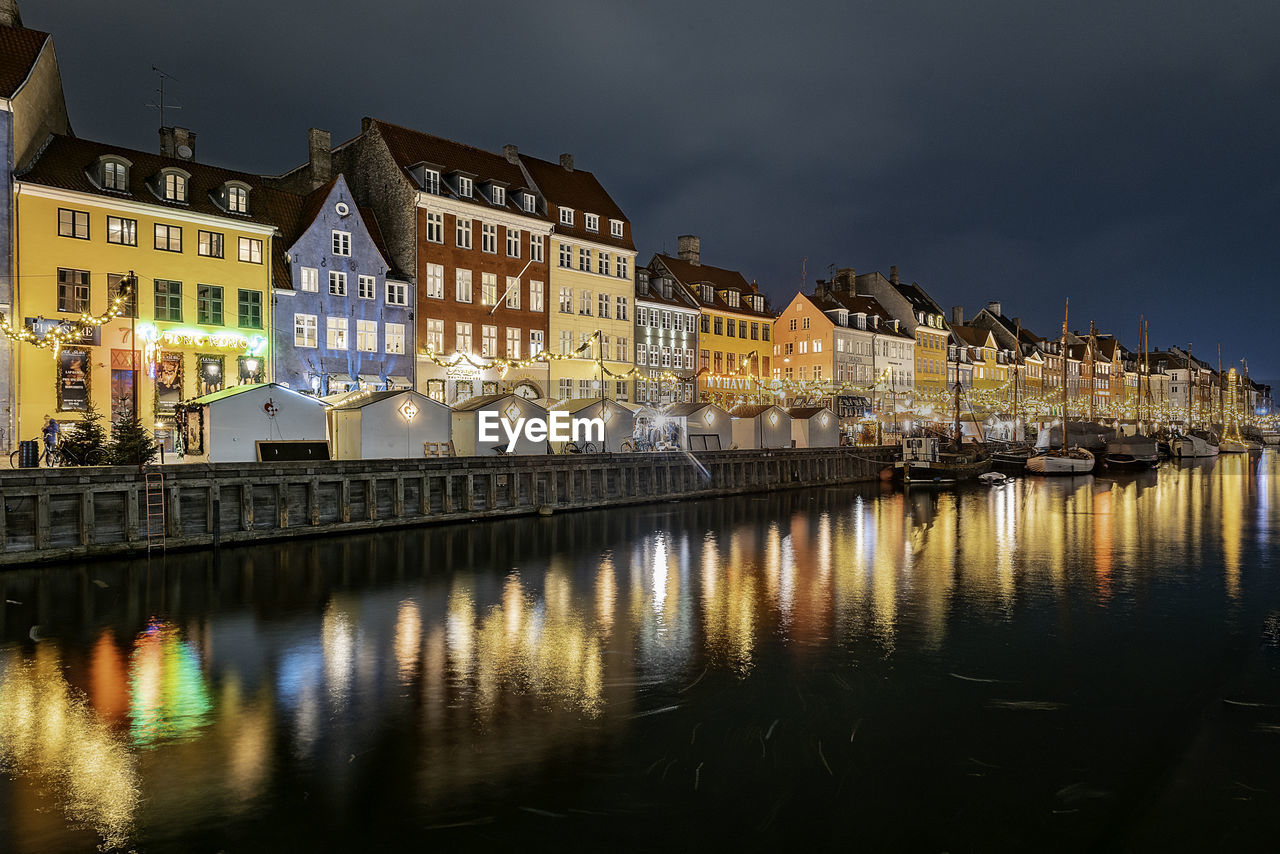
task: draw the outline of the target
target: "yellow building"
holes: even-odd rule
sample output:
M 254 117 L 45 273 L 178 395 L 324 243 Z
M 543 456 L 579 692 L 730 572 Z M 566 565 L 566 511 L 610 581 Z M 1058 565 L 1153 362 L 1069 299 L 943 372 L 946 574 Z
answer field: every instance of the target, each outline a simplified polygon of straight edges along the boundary
M 17 359 L 18 436 L 38 437 L 46 414 L 61 422 L 74 422 L 90 402 L 110 421 L 132 413 L 135 399 L 142 419 L 172 449 L 175 415 L 183 402 L 225 386 L 270 380 L 270 298 L 273 275 L 288 281 L 287 259 L 280 255 L 279 224 L 294 228 L 300 199 L 265 187 L 253 176 L 194 163 L 194 136 L 183 129 L 163 129 L 161 156 L 57 134 L 15 183 L 18 226 L 16 322 L 41 337 L 60 325 L 81 332 L 54 357 L 51 350 L 22 343 Z M 84 319 L 106 315 L 128 273 L 136 275 L 137 291 L 123 299 L 121 315 L 98 326 Z
M 635 250 L 629 221 L 592 173 L 574 168 L 572 155 L 562 155 L 559 165 L 522 154 L 519 159 L 532 182 L 547 200 L 547 212 L 554 224 L 549 250 L 549 307 L 547 348 L 553 355 L 579 357 L 552 360 L 549 364 L 549 397 L 564 399 L 603 397 L 626 400 L 631 387 L 633 362 Z
M 700 260 L 700 238 L 688 234 L 678 238 L 678 257 L 656 254 L 649 268 L 663 271 L 693 295 L 700 307 L 696 393 L 698 398 L 729 408 L 744 402 L 775 401 L 770 382 L 773 346 L 772 339 L 774 316 L 766 309 L 764 296 L 738 272 L 702 264 Z

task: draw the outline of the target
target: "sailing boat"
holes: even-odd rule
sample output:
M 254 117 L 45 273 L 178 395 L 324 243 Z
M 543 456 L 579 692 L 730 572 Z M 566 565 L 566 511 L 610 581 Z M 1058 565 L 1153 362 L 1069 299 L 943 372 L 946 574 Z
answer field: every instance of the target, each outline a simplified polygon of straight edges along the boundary
M 950 452 L 940 450 L 938 437 L 903 438 L 902 443 L 902 460 L 895 465 L 901 468 L 905 485 L 940 485 L 973 480 L 990 471 L 992 464 L 991 456 L 984 447 L 973 446 L 965 449 L 961 443 L 960 410 L 961 387 L 958 361 L 957 368 L 954 403 L 954 445 Z
M 1031 457 L 1025 466 L 1030 473 L 1045 475 L 1077 475 L 1091 472 L 1096 461 L 1091 452 L 1078 446 L 1067 448 L 1067 420 L 1068 398 L 1066 334 L 1068 327 L 1068 315 L 1064 314 L 1063 334 L 1061 344 L 1063 403 L 1062 426 L 1062 445 L 1057 449 L 1052 449 Z M 1069 313 L 1069 299 L 1066 306 Z

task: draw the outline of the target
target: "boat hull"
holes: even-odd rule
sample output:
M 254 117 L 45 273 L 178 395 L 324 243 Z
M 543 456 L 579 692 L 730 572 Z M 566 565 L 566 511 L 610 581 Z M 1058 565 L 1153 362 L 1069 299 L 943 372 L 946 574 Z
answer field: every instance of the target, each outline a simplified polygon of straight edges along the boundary
M 1104 461 L 1108 469 L 1117 470 L 1136 470 L 1153 469 L 1158 465 L 1159 459 L 1158 455 L 1142 456 L 1130 454 L 1108 454 Z
M 901 464 L 904 482 L 913 485 L 946 484 L 975 480 L 981 475 L 991 470 L 992 462 L 990 458 L 970 462 L 934 462 L 912 461 Z
M 1072 455 L 1053 453 L 1043 454 L 1031 457 L 1026 463 L 1026 470 L 1033 474 L 1052 476 L 1078 476 L 1092 472 L 1096 459 L 1087 451 L 1083 451 L 1078 455 Z
M 1181 458 L 1204 458 L 1218 456 L 1220 446 L 1211 444 L 1202 438 L 1195 436 L 1183 436 L 1175 439 L 1170 443 L 1171 452 L 1174 457 Z

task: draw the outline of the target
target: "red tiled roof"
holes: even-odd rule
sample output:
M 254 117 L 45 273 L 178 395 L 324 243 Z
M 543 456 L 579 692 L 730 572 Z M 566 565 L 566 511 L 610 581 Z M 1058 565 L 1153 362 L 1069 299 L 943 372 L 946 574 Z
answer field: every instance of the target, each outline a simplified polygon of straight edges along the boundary
M 36 159 L 18 179 L 24 182 L 94 195 L 110 199 L 132 201 L 178 212 L 190 212 L 219 217 L 231 222 L 242 221 L 274 226 L 281 232 L 281 239 L 273 240 L 272 272 L 274 281 L 281 284 L 291 282 L 285 253 L 296 237 L 303 205 L 302 196 L 271 188 L 262 177 L 186 160 L 63 135 L 52 135 Z M 102 155 L 116 155 L 131 162 L 128 191 L 101 189 L 90 177 L 91 169 Z M 190 174 L 186 203 L 165 200 L 151 190 L 151 183 L 165 167 L 177 167 Z M 250 185 L 247 214 L 228 213 L 215 201 L 223 184 L 230 179 Z
M 842 309 L 852 314 L 863 314 L 869 317 L 880 317 L 880 324 L 878 328 L 865 330 L 880 334 L 897 335 L 914 341 L 914 337 L 900 327 L 896 331 L 893 327 L 894 318 L 874 297 L 863 295 L 849 295 L 845 293 L 828 293 L 821 297 L 806 297 L 823 312 Z
M 581 169 L 568 170 L 559 164 L 524 155 L 519 156 L 534 182 L 549 204 L 549 211 L 558 235 L 579 238 L 635 251 L 630 225 L 625 215 L 592 173 Z M 575 210 L 574 223 L 571 227 L 560 223 L 558 210 L 559 206 Z M 597 214 L 600 218 L 598 230 L 594 232 L 587 230 L 584 213 Z M 623 221 L 623 238 L 612 237 L 609 219 Z M 550 211 L 551 203 L 558 207 L 554 213 Z
M 776 318 L 768 310 L 756 311 L 748 301 L 742 301 L 738 307 L 731 307 L 721 294 L 722 290 L 736 290 L 745 295 L 758 294 L 757 288 L 745 280 L 741 273 L 704 264 L 696 264 L 663 254 L 655 254 L 654 259 L 672 275 L 678 283 L 686 287 L 695 298 L 699 305 L 722 311 L 765 318 L 772 320 Z M 714 299 L 709 303 L 702 299 L 701 284 L 710 284 L 715 290 Z
M 21 27 L 0 26 L 0 97 L 11 98 L 27 79 L 49 35 L 46 33 Z

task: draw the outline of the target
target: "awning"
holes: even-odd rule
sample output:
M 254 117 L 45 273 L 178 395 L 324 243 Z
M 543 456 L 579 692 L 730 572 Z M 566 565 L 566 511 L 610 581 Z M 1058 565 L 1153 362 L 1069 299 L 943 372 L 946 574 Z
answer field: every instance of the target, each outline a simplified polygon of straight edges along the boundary
M 392 387 L 401 388 L 412 388 L 413 383 L 410 379 L 404 376 L 390 376 L 388 380 L 388 385 Z
M 358 380 L 362 383 L 373 385 L 380 385 L 382 382 L 380 375 L 362 374 L 358 374 Z
M 351 384 L 353 381 L 349 374 L 332 374 L 328 376 L 330 384 Z

